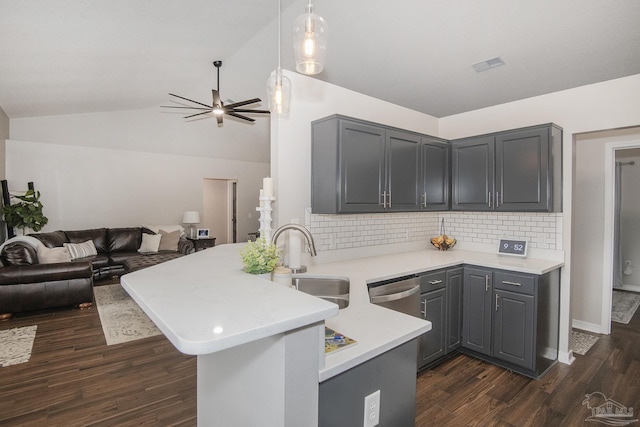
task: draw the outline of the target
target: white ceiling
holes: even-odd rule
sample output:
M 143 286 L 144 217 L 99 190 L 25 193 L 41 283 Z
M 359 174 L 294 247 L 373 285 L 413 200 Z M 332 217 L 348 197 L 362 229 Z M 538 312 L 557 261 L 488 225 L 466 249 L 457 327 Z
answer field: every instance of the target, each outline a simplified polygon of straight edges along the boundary
M 640 0 L 403 0 L 396 2 L 377 0 L 314 0 L 316 11 L 329 25 L 329 41 L 325 71 L 316 78 L 437 117 L 441 117 L 519 99 L 640 73 Z M 10 118 L 158 107 L 168 100 L 167 92 L 189 95 L 203 82 L 216 82 L 212 60 L 234 58 L 241 52 L 243 60 L 226 62 L 221 71 L 221 90 L 223 97 L 265 96 L 265 81 L 277 62 L 277 0 L 0 0 L 0 106 Z M 282 0 L 282 66 L 294 70 L 290 36 L 293 19 L 304 10 L 305 0 Z M 500 55 L 507 65 L 477 74 L 471 65 Z M 273 34 L 273 50 L 265 49 L 266 40 L 255 44 L 256 35 Z M 203 93 L 199 99 L 207 102 L 210 94 Z M 247 52 L 256 45 L 261 52 Z

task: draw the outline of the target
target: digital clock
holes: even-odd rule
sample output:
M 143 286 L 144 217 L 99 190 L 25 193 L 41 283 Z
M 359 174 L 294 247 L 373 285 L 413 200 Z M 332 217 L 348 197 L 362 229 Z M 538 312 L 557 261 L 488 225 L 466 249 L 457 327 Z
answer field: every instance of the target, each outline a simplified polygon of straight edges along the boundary
M 496 252 L 500 255 L 508 255 L 513 256 L 526 257 L 527 253 L 527 240 L 517 239 L 505 238 L 499 240 L 498 251 Z

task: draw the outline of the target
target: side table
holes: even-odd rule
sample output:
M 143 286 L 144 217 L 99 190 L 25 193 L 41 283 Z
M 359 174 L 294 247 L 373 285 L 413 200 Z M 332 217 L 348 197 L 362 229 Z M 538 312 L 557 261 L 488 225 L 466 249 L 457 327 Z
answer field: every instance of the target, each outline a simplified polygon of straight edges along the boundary
M 187 240 L 191 241 L 194 245 L 195 251 L 198 251 L 203 250 L 207 248 L 214 247 L 216 238 L 215 237 L 203 238 L 193 238 L 187 237 Z

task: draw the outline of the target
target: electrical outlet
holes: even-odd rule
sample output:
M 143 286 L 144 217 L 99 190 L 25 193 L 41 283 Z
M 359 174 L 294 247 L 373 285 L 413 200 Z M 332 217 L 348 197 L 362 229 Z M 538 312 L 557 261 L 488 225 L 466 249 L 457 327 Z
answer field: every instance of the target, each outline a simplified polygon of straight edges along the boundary
M 374 427 L 378 425 L 380 420 L 380 390 L 377 391 L 365 397 L 364 406 L 364 427 Z

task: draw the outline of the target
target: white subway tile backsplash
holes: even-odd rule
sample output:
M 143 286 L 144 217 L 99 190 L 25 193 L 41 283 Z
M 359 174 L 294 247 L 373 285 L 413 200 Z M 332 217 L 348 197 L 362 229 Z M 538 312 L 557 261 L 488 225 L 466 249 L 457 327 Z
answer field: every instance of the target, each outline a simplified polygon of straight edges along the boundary
M 308 208 L 304 223 L 314 235 L 319 251 L 417 241 L 426 241 L 440 233 L 441 220 L 445 219 L 445 232 L 458 240 L 489 244 L 496 244 L 501 237 L 528 238 L 531 248 L 562 250 L 562 230 L 563 220 L 562 213 L 527 213 L 520 215 L 512 213 L 443 212 L 390 213 L 342 215 L 323 215 L 311 214 Z

